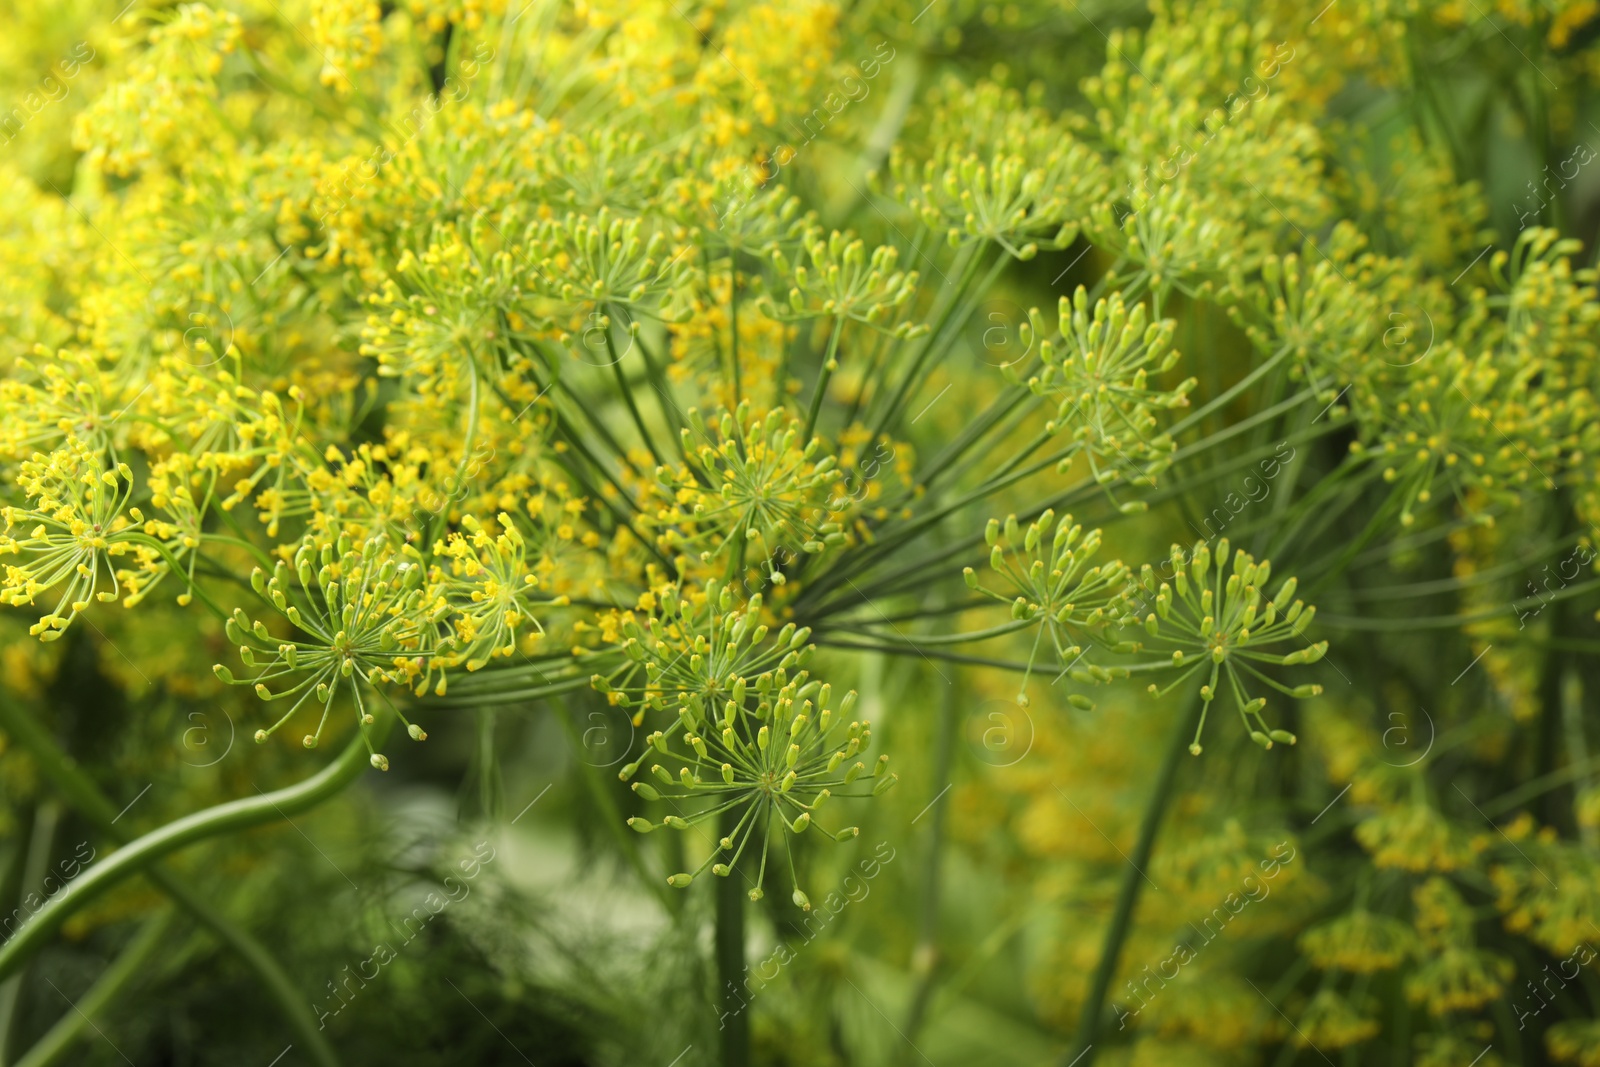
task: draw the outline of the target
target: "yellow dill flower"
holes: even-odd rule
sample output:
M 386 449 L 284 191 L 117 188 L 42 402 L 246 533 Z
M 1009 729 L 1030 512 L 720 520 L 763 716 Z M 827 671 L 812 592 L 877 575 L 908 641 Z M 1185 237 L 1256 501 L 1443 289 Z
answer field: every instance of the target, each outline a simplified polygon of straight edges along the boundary
M 1368 997 L 1358 1004 L 1333 989 L 1321 989 L 1314 995 L 1299 1016 L 1293 1040 L 1295 1047 L 1303 1049 L 1342 1049 L 1361 1044 L 1380 1033 L 1381 1026 L 1375 1016 L 1378 1006 L 1375 998 Z
M 13 606 L 32 605 L 36 597 L 66 583 L 56 606 L 31 627 L 29 632 L 45 641 L 56 640 L 92 601 L 115 601 L 121 589 L 113 560 L 136 550 L 132 522 L 124 512 L 132 492 L 132 473 L 126 463 L 108 464 L 103 456 L 75 437 L 53 453 L 36 455 L 22 463 L 16 478 L 29 503 L 0 509 L 6 520 L 6 534 L 0 538 L 0 553 L 20 557 L 19 562 L 6 564 L 4 580 L 0 584 L 0 602 Z M 140 518 L 137 508 L 129 511 L 135 521 Z
M 242 36 L 242 23 L 232 12 L 218 12 L 205 3 L 183 3 L 148 33 L 149 47 L 129 63 L 126 78 L 110 84 L 102 95 L 77 118 L 73 146 L 87 153 L 91 165 L 123 178 L 152 163 L 177 164 L 183 155 L 201 155 L 227 140 L 226 126 L 219 122 L 211 105 L 224 58 L 235 50 Z
M 311 6 L 310 32 L 325 60 L 320 76 L 323 84 L 345 92 L 350 91 L 349 73 L 370 68 L 383 43 L 380 8 L 374 0 L 314 0 Z
M 541 582 L 527 560 L 528 543 L 512 517 L 502 512 L 498 517 L 499 533 L 493 536 L 471 515 L 463 520 L 464 532 L 454 532 L 433 547 L 438 570 L 433 583 L 451 605 L 457 649 L 445 658 L 446 665 L 464 664 L 469 672 L 479 670 L 495 657 L 509 656 L 516 652 L 519 627 L 539 638 L 544 631 L 534 609 L 567 605 L 568 597 L 535 596 Z
M 1406 997 L 1435 1016 L 1446 1016 L 1453 1012 L 1474 1011 L 1501 997 L 1517 969 L 1511 960 L 1490 952 L 1469 947 L 1449 946 L 1424 957 L 1405 979 Z
M 1372 854 L 1374 865 L 1421 873 L 1431 871 L 1448 872 L 1471 866 L 1476 854 L 1467 835 L 1431 806 L 1422 802 L 1402 805 L 1369 817 L 1356 826 L 1355 838 Z
M 1572 1064 L 1576 1067 L 1600 1067 L 1600 1022 L 1591 1021 L 1570 1020 L 1557 1023 L 1546 1032 L 1545 1043 L 1553 1059 L 1560 1063 Z
M 1247 552 L 1232 552 L 1228 537 L 1217 541 L 1214 575 L 1212 546 L 1202 541 L 1187 556 L 1176 543 L 1170 548 L 1170 582 L 1158 580 L 1153 566 L 1143 565 L 1138 580 L 1125 589 L 1121 614 L 1131 622 L 1143 616 L 1145 635 L 1138 645 L 1170 652 L 1170 661 L 1158 661 L 1161 668 L 1176 672 L 1178 677 L 1164 688 L 1168 692 L 1193 676 L 1210 674 L 1200 693 L 1204 706 L 1190 751 L 1200 755 L 1200 739 L 1211 703 L 1218 697 L 1219 680 L 1225 677 L 1251 741 L 1268 750 L 1276 743 L 1295 744 L 1294 734 L 1270 726 L 1261 714 L 1267 698 L 1250 698 L 1241 675 L 1247 675 L 1296 700 L 1320 695 L 1321 686 L 1310 682 L 1289 689 L 1260 670 L 1253 663 L 1285 666 L 1318 663 L 1327 652 L 1327 641 L 1304 645 L 1286 653 L 1263 652 L 1264 648 L 1290 640 L 1299 645 L 1317 610 L 1294 598 L 1299 580 L 1290 576 L 1264 605 L 1260 590 L 1271 578 L 1271 561 L 1256 562 Z M 1151 682 L 1151 693 L 1164 691 Z M 1227 573 L 1231 552 L 1232 574 Z
M 1399 967 L 1416 949 L 1416 940 L 1411 927 L 1397 919 L 1359 908 L 1302 933 L 1298 941 L 1299 946 L 1319 969 L 1336 969 L 1356 974 L 1371 974 Z

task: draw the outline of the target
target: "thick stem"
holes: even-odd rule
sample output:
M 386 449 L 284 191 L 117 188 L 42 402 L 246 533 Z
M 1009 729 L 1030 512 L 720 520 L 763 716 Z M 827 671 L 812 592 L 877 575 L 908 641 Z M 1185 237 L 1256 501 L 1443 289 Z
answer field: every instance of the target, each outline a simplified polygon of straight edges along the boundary
M 0 947 L 0 981 L 17 971 L 49 939 L 67 918 L 125 879 L 168 854 L 200 841 L 286 818 L 317 805 L 352 783 L 369 765 L 366 741 L 358 734 L 339 757 L 314 776 L 286 788 L 217 805 L 169 823 L 141 837 L 96 863 L 60 890 Z M 385 716 L 373 733 L 379 742 L 391 724 Z
M 187 882 L 163 867 L 155 866 L 148 872 L 148 878 L 237 954 L 255 976 L 289 1026 L 297 1033 L 308 1056 L 320 1067 L 338 1067 L 338 1059 L 300 993 L 269 949 L 209 904 Z M 68 803 L 102 832 L 124 845 L 133 835 L 116 824 L 120 814 L 116 805 L 100 791 L 96 784 L 22 708 L 8 699 L 0 699 L 0 729 L 30 751 L 43 774 Z
M 720 1067 L 750 1067 L 750 1028 L 744 1000 L 738 995 L 743 986 L 745 963 L 745 895 L 741 880 L 731 875 L 714 879 L 716 896 L 715 951 L 721 1051 Z M 734 834 L 738 821 L 738 813 L 731 808 L 721 815 L 721 834 Z
M 1163 816 L 1171 799 L 1179 765 L 1191 741 L 1203 705 L 1196 691 L 1176 723 L 1142 820 L 1137 840 L 1129 859 L 1102 949 L 1081 1014 L 1078 1032 L 1061 1063 L 1090 1067 L 1094 1059 L 1094 1047 L 1099 1035 L 1105 1003 L 1131 922 L 1133 911 L 1145 879 L 1144 875 Z

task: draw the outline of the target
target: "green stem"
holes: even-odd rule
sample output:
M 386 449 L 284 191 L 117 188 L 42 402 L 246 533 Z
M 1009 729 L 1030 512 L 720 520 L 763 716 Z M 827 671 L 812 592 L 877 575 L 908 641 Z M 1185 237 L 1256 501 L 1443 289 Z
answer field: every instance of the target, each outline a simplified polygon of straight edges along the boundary
M 715 879 L 715 953 L 717 980 L 716 1002 L 719 1009 L 720 1067 L 750 1067 L 750 1027 L 744 1001 L 737 994 L 743 987 L 745 963 L 745 897 L 741 880 L 730 876 Z M 736 830 L 738 821 L 737 812 L 730 808 L 721 815 L 721 833 L 731 836 Z
M 940 715 L 935 745 L 933 781 L 941 790 L 930 804 L 929 842 L 923 870 L 918 939 L 911 963 L 917 982 L 905 1025 L 908 1055 L 922 1024 L 935 987 L 939 960 L 938 939 L 938 918 L 941 884 L 941 858 L 944 841 L 945 799 L 948 792 L 957 720 L 955 685 L 946 685 L 940 699 Z
M 286 818 L 313 807 L 347 787 L 369 767 L 366 740 L 358 734 L 332 763 L 312 777 L 286 788 L 217 805 L 169 823 L 141 837 L 90 867 L 55 895 L 0 947 L 0 981 L 12 974 L 41 947 L 70 916 L 125 879 L 172 852 L 204 840 Z M 391 725 L 386 715 L 373 732 L 379 742 Z
M 88 1027 L 95 1027 L 94 1019 L 132 985 L 155 954 L 172 923 L 175 912 L 170 908 L 165 908 L 146 921 L 132 940 L 85 994 L 78 998 L 69 1009 L 16 1063 L 14 1067 L 48 1067 L 61 1062 Z
M 289 977 L 267 948 L 208 904 L 183 880 L 163 867 L 153 867 L 147 877 L 241 957 L 274 1002 L 286 1022 L 294 1029 L 311 1059 L 322 1067 L 338 1067 L 338 1058 L 315 1024 L 316 1020 Z M 0 729 L 31 753 L 39 769 L 69 804 L 109 837 L 125 845 L 133 835 L 116 824 L 121 812 L 74 760 L 62 751 L 33 718 L 10 699 L 0 699 Z
M 1145 879 L 1144 875 L 1163 816 L 1172 798 L 1179 765 L 1191 741 L 1203 704 L 1197 691 L 1178 718 L 1141 823 L 1139 834 L 1123 878 L 1101 954 L 1091 981 L 1089 994 L 1083 1005 L 1078 1031 L 1062 1062 L 1080 1067 L 1092 1067 L 1095 1044 L 1099 1036 L 1104 1008 L 1123 944 L 1130 928 L 1133 911 Z
M 611 368 L 619 390 L 642 442 L 651 454 L 657 465 L 665 465 L 664 460 L 645 424 L 621 365 L 622 356 L 617 353 L 609 328 L 604 332 L 608 352 L 612 359 Z
M 802 448 L 811 439 L 830 378 L 836 365 L 836 355 L 843 326 L 843 318 L 837 318 L 833 326 L 822 366 L 809 407 L 804 430 L 800 440 Z
M 742 399 L 742 383 L 739 350 L 738 325 L 738 290 L 737 249 L 730 247 L 730 358 L 735 408 Z M 781 403 L 781 378 L 779 384 L 780 391 L 777 401 Z

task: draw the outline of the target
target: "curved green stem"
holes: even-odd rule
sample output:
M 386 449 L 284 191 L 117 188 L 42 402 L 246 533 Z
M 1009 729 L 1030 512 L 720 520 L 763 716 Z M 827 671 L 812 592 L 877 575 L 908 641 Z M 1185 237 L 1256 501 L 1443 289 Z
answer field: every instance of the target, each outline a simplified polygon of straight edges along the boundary
M 369 766 L 366 740 L 358 734 L 332 763 L 310 778 L 286 788 L 217 805 L 169 823 L 137 839 L 92 866 L 55 895 L 0 947 L 0 981 L 17 971 L 30 956 L 39 949 L 70 916 L 131 875 L 138 873 L 160 858 L 199 841 L 275 821 L 314 807 L 352 783 Z M 385 715 L 374 730 L 380 742 L 391 723 Z
M 161 866 L 150 869 L 148 878 L 238 954 L 269 995 L 286 1022 L 295 1030 L 308 1056 L 321 1067 L 338 1067 L 338 1058 L 315 1024 L 316 1020 L 285 971 L 265 946 L 206 902 L 187 882 Z M 110 838 L 125 844 L 133 835 L 116 824 L 121 812 L 81 767 L 55 744 L 43 727 L 10 699 L 0 699 L 0 729 L 31 752 L 40 770 L 67 802 Z

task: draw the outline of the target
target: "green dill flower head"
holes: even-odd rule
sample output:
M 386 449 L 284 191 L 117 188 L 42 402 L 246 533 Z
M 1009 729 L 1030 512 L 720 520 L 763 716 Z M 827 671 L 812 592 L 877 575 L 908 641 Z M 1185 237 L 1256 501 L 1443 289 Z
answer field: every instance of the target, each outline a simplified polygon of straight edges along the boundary
M 636 709 L 635 720 L 641 723 L 647 710 L 679 712 L 686 708 L 699 717 L 709 713 L 737 693 L 743 696 L 753 685 L 763 692 L 783 683 L 777 674 L 802 667 L 811 655 L 810 630 L 787 623 L 776 635 L 760 620 L 763 602 L 759 593 L 742 606 L 737 605 L 730 587 L 713 579 L 700 592 L 667 585 L 640 597 L 640 609 L 646 613 L 642 626 L 632 612 L 620 613 L 614 625 L 620 662 L 605 675 L 595 674 L 590 683 L 616 706 Z M 637 769 L 636 763 L 623 768 L 623 779 L 631 778 Z M 666 728 L 668 737 L 679 728 L 680 722 Z
M 1393 917 L 1358 908 L 1308 930 L 1299 937 L 1298 945 L 1318 969 L 1342 971 L 1355 974 L 1372 974 L 1397 968 L 1418 949 L 1415 933 L 1409 925 Z
M 654 491 L 665 499 L 647 520 L 663 552 L 675 555 L 691 551 L 702 564 L 726 557 L 734 578 L 746 560 L 771 559 L 779 549 L 813 554 L 846 541 L 839 503 L 848 501 L 840 489 L 843 479 L 835 457 L 823 454 L 823 442 L 817 436 L 803 441 L 801 422 L 779 408 L 762 413 L 745 400 L 733 411 L 703 420 L 694 408 L 686 412 L 690 425 L 681 432 L 685 463 L 657 469 Z M 697 444 L 694 430 L 706 426 Z
M 1453 1012 L 1475 1011 L 1500 998 L 1516 971 L 1513 961 L 1496 953 L 1476 948 L 1451 945 L 1428 956 L 1411 971 L 1404 984 L 1407 998 L 1434 1015 L 1443 1016 Z
M 1371 853 L 1374 866 L 1420 873 L 1431 871 L 1452 872 L 1471 867 L 1475 855 L 1469 836 L 1429 803 L 1413 801 L 1401 804 L 1368 817 L 1358 824 L 1355 831 L 1356 840 Z
M 1275 742 L 1294 744 L 1295 736 L 1270 726 L 1261 714 L 1267 699 L 1248 695 L 1247 684 L 1250 677 L 1292 698 L 1303 699 L 1319 694 L 1322 686 L 1308 683 L 1290 689 L 1264 673 L 1256 664 L 1287 666 L 1314 663 L 1325 655 L 1328 643 L 1304 644 L 1299 640 L 1316 612 L 1294 597 L 1298 579 L 1286 578 L 1271 599 L 1264 599 L 1261 590 L 1270 579 L 1270 561 L 1257 562 L 1246 552 L 1233 553 L 1227 537 L 1218 541 L 1214 561 L 1211 545 L 1200 541 L 1187 556 L 1179 545 L 1171 546 L 1171 582 L 1157 580 L 1152 566 L 1143 566 L 1138 582 L 1126 592 L 1126 617 L 1136 620 L 1142 612 L 1145 631 L 1144 647 L 1171 653 L 1170 669 L 1180 675 L 1167 689 L 1209 669 L 1209 679 L 1200 690 L 1207 712 L 1224 677 L 1249 735 L 1261 747 L 1270 749 Z M 1206 717 L 1203 712 L 1190 751 L 1198 755 Z M 1287 641 L 1300 646 L 1284 654 L 1265 650 Z M 1153 598 L 1153 610 L 1147 610 L 1147 599 Z
M 1107 170 L 1097 154 L 1076 139 L 1044 109 L 1025 102 L 1019 92 L 986 80 L 966 87 L 951 77 L 936 88 L 928 136 L 906 145 L 895 144 L 888 160 L 892 194 L 934 234 L 943 236 L 952 248 L 990 241 L 1018 260 L 1031 260 L 1040 249 L 1063 249 L 1075 240 L 1086 206 L 1101 201 L 1109 190 Z
M 1119 621 L 1117 609 L 1130 573 L 1119 560 L 1090 565 L 1103 540 L 1100 529 L 1086 531 L 1067 513 L 1058 517 L 1048 509 L 1024 530 L 1013 514 L 1002 523 L 991 518 L 984 533 L 990 548 L 989 570 L 1004 587 L 1004 592 L 986 587 L 971 567 L 963 571 L 967 586 L 1009 606 L 1014 627 L 1040 627 L 1019 689 L 1018 704 L 1027 705 L 1026 687 L 1046 634 L 1055 660 L 1068 668 L 1082 656 L 1084 640 L 1111 645 L 1110 631 Z
M 1035 394 L 1056 403 L 1055 415 L 1045 428 L 1048 433 L 1068 433 L 1084 447 L 1096 476 L 1111 477 L 1097 466 L 1107 460 L 1127 465 L 1141 462 L 1144 466 L 1129 477 L 1137 484 L 1148 484 L 1166 466 L 1175 447 L 1170 437 L 1159 433 L 1156 412 L 1185 406 L 1198 381 L 1192 377 L 1169 389 L 1162 389 L 1150 380 L 1173 369 L 1180 355 L 1170 347 L 1174 324 L 1170 319 L 1149 323 L 1144 303 L 1127 306 L 1120 291 L 1095 302 L 1091 313 L 1088 292 L 1080 285 L 1070 301 L 1062 296 L 1059 311 L 1061 341 L 1043 340 L 1038 346 L 1044 369 L 1026 383 Z
M 347 694 L 362 732 L 376 720 L 368 704 L 373 696 L 394 708 L 382 688 L 389 683 L 407 684 L 420 694 L 437 675 L 436 693 L 445 692 L 440 657 L 451 650 L 451 639 L 440 636 L 439 625 L 450 609 L 443 597 L 425 585 L 425 567 L 407 551 L 396 551 L 382 539 L 370 538 L 357 546 L 344 537 L 319 544 L 306 540 L 295 553 L 293 565 L 279 560 L 271 577 L 259 568 L 252 571 L 251 584 L 264 601 L 297 632 L 291 639 L 277 639 L 260 619 L 253 621 L 242 608 L 235 610 L 225 627 L 251 677 L 237 679 L 226 665 L 216 664 L 212 670 L 225 683 L 251 686 L 262 701 L 292 701 L 290 708 L 270 728 L 256 731 L 255 740 L 264 742 L 313 699 L 323 708 L 316 730 L 302 738 L 306 748 L 316 747 L 340 692 Z M 387 759 L 374 752 L 372 764 L 386 770 Z M 422 739 L 421 729 L 409 726 L 413 738 Z
M 700 716 L 690 704 L 680 707 L 681 738 L 671 747 L 664 732 L 652 735 L 652 774 L 658 784 L 635 782 L 631 788 L 645 800 L 664 802 L 678 810 L 657 824 L 635 816 L 628 823 L 642 834 L 661 827 L 686 830 L 717 818 L 734 825 L 694 872 L 674 874 L 668 883 L 684 888 L 708 867 L 718 876 L 728 877 L 743 863 L 757 863 L 745 850 L 754 841 L 762 856 L 749 896 L 753 901 L 763 897 L 767 862 L 780 823 L 797 905 L 810 911 L 809 900 L 798 885 L 789 838 L 811 829 L 838 842 L 858 837 L 858 827 L 828 830 L 817 819 L 826 801 L 835 796 L 877 796 L 891 788 L 898 776 L 886 773 L 888 756 L 880 756 L 870 769 L 856 757 L 870 746 L 870 722 L 846 721 L 855 703 L 855 691 L 847 692 L 835 710 L 829 685 L 811 678 L 804 669 L 785 681 L 781 669 L 768 685 L 744 686 L 708 716 Z M 668 768 L 669 762 L 677 765 L 676 776 Z M 842 792 L 859 782 L 856 792 Z
M 852 234 L 834 231 L 825 239 L 819 231 L 807 234 L 801 242 L 808 265 L 792 262 L 778 246 L 768 253 L 781 283 L 788 286 L 787 307 L 766 297 L 759 304 L 765 314 L 781 321 L 827 318 L 855 321 L 902 339 L 926 333 L 926 328 L 907 323 L 887 325 L 895 310 L 909 301 L 919 286 L 917 272 L 896 270 L 899 253 L 892 245 L 878 245 L 868 257 L 865 242 Z
M 1211 209 L 1212 205 L 1178 187 L 1165 187 L 1139 209 L 1118 217 L 1109 203 L 1095 206 L 1088 229 L 1092 241 L 1137 265 L 1127 286 L 1137 291 L 1147 289 L 1162 298 L 1174 289 L 1194 297 L 1207 294 L 1229 275 L 1243 242 L 1243 228 L 1237 222 Z
M 738 608 L 727 589 L 712 581 L 703 594 L 685 595 L 670 586 L 662 591 L 643 627 L 628 616 L 622 622 L 624 663 L 609 675 L 594 675 L 592 685 L 622 707 L 638 707 L 637 720 L 650 710 L 674 712 L 674 721 L 648 735 L 645 756 L 622 767 L 619 777 L 630 780 L 648 759 L 657 784 L 641 781 L 631 787 L 647 801 L 668 803 L 676 810 L 659 824 L 637 817 L 628 824 L 643 834 L 662 827 L 685 830 L 717 818 L 734 825 L 695 872 L 674 874 L 668 882 L 683 888 L 708 867 L 724 878 L 737 868 L 753 840 L 762 854 L 750 898 L 763 896 L 767 857 L 775 842 L 775 823 L 781 823 L 789 836 L 806 832 L 826 800 L 848 787 L 868 773 L 872 795 L 882 794 L 896 782 L 882 755 L 871 768 L 854 759 L 870 745 L 870 723 L 846 721 L 856 698 L 852 690 L 833 709 L 831 686 L 812 678 L 802 666 L 809 656 L 808 631 L 787 624 L 772 640 L 760 620 L 760 596 Z M 858 828 L 830 831 L 817 824 L 817 831 L 838 841 L 855 837 Z M 796 885 L 795 902 L 809 910 L 809 901 Z
M 590 216 L 576 214 L 540 221 L 528 231 L 527 256 L 541 296 L 569 314 L 574 324 L 586 321 L 591 315 L 617 309 L 672 321 L 682 315 L 678 306 L 693 278 L 694 257 L 688 255 L 692 245 L 674 249 L 668 234 L 658 229 L 653 232 L 645 219 L 618 217 L 609 206 Z M 575 324 L 568 332 L 577 332 L 581 327 Z
M 1344 1049 L 1358 1045 L 1369 1040 L 1380 1032 L 1379 1004 L 1376 998 L 1368 996 L 1357 1000 L 1331 989 L 1323 989 L 1314 994 L 1300 1015 L 1296 1025 L 1295 1046 L 1304 1049 Z
M 421 390 L 438 390 L 465 367 L 487 380 L 499 379 L 508 338 L 531 339 L 542 325 L 528 306 L 537 284 L 520 245 L 507 246 L 498 227 L 479 215 L 466 224 L 438 225 L 422 251 L 402 250 L 391 277 L 368 299 L 373 310 L 362 329 L 361 354 L 376 358 L 380 376 L 413 378 Z

